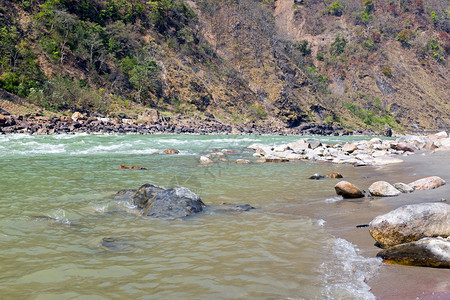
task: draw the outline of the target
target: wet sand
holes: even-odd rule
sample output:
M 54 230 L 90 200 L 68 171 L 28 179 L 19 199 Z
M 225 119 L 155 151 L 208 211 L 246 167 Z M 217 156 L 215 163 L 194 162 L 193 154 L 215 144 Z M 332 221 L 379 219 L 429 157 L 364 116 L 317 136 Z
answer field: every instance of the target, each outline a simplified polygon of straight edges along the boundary
M 378 215 L 383 214 L 403 205 L 430 202 L 437 202 L 444 201 L 450 204 L 450 151 L 440 151 L 433 153 L 426 151 L 402 158 L 404 163 L 378 167 L 356 168 L 341 167 L 343 174 L 349 174 L 351 178 L 346 179 L 361 188 L 367 190 L 371 183 L 380 180 L 384 180 L 391 183 L 400 182 L 409 183 L 417 179 L 434 175 L 439 176 L 445 180 L 447 184 L 436 189 L 425 191 L 416 191 L 410 194 L 402 194 L 396 197 L 382 197 L 364 198 L 364 200 L 344 200 L 333 203 L 335 209 L 330 209 L 326 212 L 316 212 L 316 216 L 325 219 L 327 230 L 335 236 L 344 238 L 354 244 L 361 250 L 360 254 L 366 257 L 375 257 L 380 249 L 374 246 L 375 240 L 371 237 L 367 228 L 355 228 L 360 224 L 367 224 Z M 444 269 L 404 266 L 383 264 L 374 278 L 369 279 L 368 283 L 377 299 L 450 299 L 450 269 Z

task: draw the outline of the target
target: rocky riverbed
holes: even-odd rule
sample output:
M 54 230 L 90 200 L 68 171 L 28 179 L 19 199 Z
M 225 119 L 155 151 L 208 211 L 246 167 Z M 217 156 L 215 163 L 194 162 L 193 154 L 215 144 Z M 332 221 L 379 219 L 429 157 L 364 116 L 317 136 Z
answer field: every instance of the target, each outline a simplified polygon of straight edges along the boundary
M 155 109 L 141 116 L 128 116 L 122 113 L 110 118 L 99 114 L 89 116 L 76 112 L 70 117 L 54 117 L 50 118 L 44 117 L 39 114 L 29 115 L 12 115 L 7 110 L 0 109 L 0 134 L 20 133 L 29 134 L 64 134 L 71 133 L 110 134 L 114 133 L 125 134 L 154 134 L 158 133 L 175 134 L 247 134 L 259 135 L 264 134 L 289 135 L 333 135 L 337 136 L 350 135 L 348 131 L 337 125 L 306 123 L 294 128 L 288 128 L 272 124 L 262 126 L 253 122 L 242 124 L 234 124 L 211 118 L 200 119 L 184 117 L 166 117 L 159 114 Z M 375 131 L 360 131 L 355 134 L 376 135 Z M 392 134 L 389 129 L 386 134 Z

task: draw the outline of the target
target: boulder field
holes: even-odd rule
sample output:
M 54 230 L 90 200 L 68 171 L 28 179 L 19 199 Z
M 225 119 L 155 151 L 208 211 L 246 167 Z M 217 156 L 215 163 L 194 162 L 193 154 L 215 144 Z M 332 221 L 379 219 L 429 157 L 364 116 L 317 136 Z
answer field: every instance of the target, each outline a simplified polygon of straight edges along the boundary
M 450 150 L 450 139 L 445 131 L 428 137 L 412 136 L 408 136 L 402 137 L 396 140 L 383 140 L 379 138 L 373 138 L 369 141 L 365 140 L 357 141 L 350 143 L 343 143 L 333 144 L 323 143 L 318 139 L 311 138 L 307 139 L 301 139 L 291 143 L 273 146 L 258 144 L 252 144 L 246 148 L 256 151 L 254 156 L 265 159 L 266 162 L 279 162 L 297 160 L 305 160 L 322 161 L 339 164 L 351 164 L 357 166 L 382 165 L 400 163 L 404 161 L 398 156 L 414 154 L 418 150 Z

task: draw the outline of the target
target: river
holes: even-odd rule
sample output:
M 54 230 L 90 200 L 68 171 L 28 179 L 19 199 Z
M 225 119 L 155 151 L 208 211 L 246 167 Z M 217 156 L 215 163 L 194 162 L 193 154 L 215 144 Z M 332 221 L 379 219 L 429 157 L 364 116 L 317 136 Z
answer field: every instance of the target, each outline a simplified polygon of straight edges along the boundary
M 237 158 L 255 159 L 246 147 L 253 143 L 276 145 L 300 139 L 293 136 L 210 136 L 188 135 L 52 135 L 48 136 L 0 135 L 0 293 L 2 299 L 375 299 L 367 283 L 383 266 L 373 254 L 365 255 L 352 243 L 338 235 L 339 230 L 326 230 L 328 220 L 339 219 L 335 213 L 351 212 L 368 205 L 366 201 L 349 202 L 343 210 L 334 189 L 338 179 L 312 180 L 307 178 L 314 173 L 340 172 L 349 180 L 360 180 L 363 169 L 350 166 L 302 161 L 285 163 L 235 164 Z M 257 208 L 246 212 L 223 212 L 213 209 L 185 219 L 170 220 L 142 218 L 128 203 L 114 200 L 113 195 L 120 189 L 135 189 L 147 182 L 167 187 L 185 186 L 198 194 L 207 205 L 219 208 L 222 203 L 249 204 Z M 199 165 L 199 156 L 224 148 L 235 151 L 227 157 L 230 161 Z M 321 142 L 332 143 L 360 139 L 362 137 L 321 137 Z M 167 147 L 181 150 L 178 155 L 161 154 Z M 148 170 L 119 169 L 120 165 L 144 167 Z M 364 173 L 377 172 L 374 168 L 366 167 Z

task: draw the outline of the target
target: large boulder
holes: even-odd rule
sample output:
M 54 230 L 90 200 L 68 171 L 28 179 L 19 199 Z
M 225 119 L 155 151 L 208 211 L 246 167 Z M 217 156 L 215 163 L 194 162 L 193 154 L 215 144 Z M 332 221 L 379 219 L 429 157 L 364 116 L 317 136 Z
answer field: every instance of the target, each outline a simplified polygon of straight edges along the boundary
M 425 237 L 438 237 L 436 236 L 446 237 L 450 235 L 450 205 L 443 203 L 423 203 L 421 204 L 409 205 L 403 206 L 383 215 L 378 216 L 371 221 L 369 225 L 369 231 L 371 235 L 377 242 L 380 247 L 384 248 L 393 246 L 418 240 Z
M 345 198 L 359 198 L 364 197 L 364 193 L 357 187 L 349 182 L 345 181 L 340 181 L 339 183 L 335 185 L 335 190 L 337 194 L 342 196 Z
M 437 176 L 430 176 L 432 177 L 428 177 L 417 180 L 411 183 L 409 183 L 409 186 L 416 190 L 428 190 L 432 189 L 445 185 L 446 182 L 441 178 Z
M 380 251 L 377 255 L 377 257 L 381 257 L 384 261 L 397 264 L 417 266 L 435 267 L 446 268 L 450 268 L 450 239 L 436 238 L 424 238 L 418 241 L 402 244 Z
M 378 182 L 374 182 L 369 188 L 369 191 L 372 196 L 379 196 L 384 197 L 397 196 L 402 193 L 393 186 L 387 182 L 385 181 L 376 181 Z
M 197 195 L 185 187 L 178 187 L 164 190 L 157 194 L 153 201 L 149 201 L 143 211 L 143 216 L 147 216 L 157 218 L 179 218 L 188 216 L 202 211 L 205 205 Z
M 165 190 L 167 190 L 163 187 L 148 183 L 149 184 L 142 185 L 134 194 L 131 199 L 131 204 L 135 206 L 140 209 L 142 209 L 146 207 L 148 203 L 153 201 L 157 194 Z

